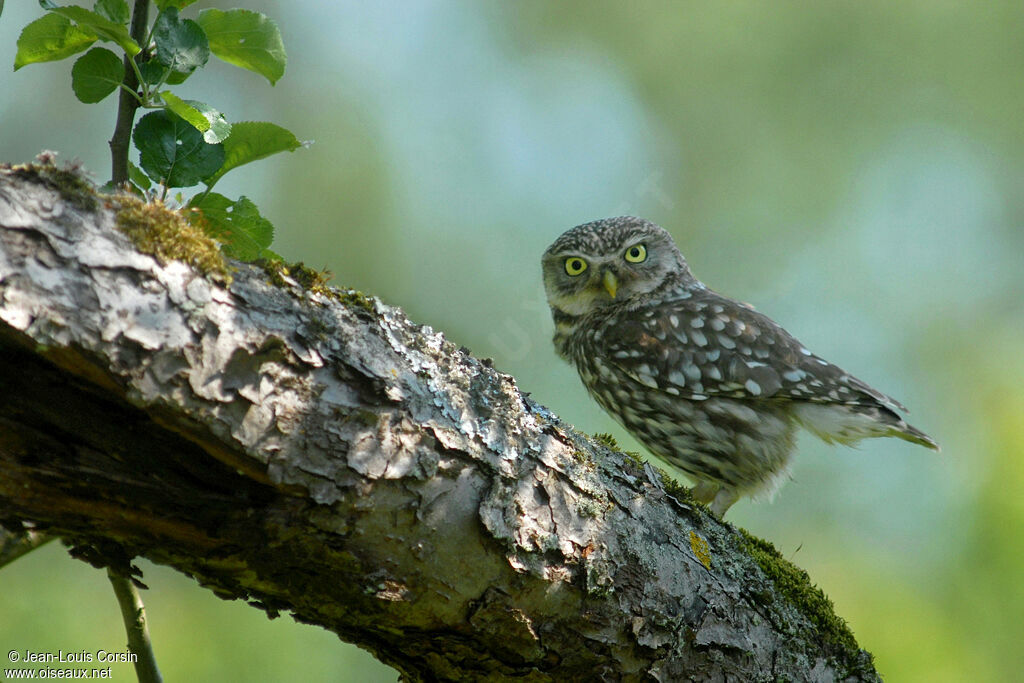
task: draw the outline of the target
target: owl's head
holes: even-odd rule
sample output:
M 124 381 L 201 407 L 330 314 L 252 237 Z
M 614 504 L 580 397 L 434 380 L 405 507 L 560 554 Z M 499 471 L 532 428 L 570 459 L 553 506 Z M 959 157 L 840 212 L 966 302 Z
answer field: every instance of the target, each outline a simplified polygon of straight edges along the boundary
M 595 309 L 625 302 L 663 287 L 672 287 L 696 283 L 684 259 L 667 231 L 648 220 L 627 216 L 600 220 L 580 225 L 562 234 L 545 252 L 542 259 L 544 283 L 548 301 L 552 308 L 571 316 L 583 315 Z

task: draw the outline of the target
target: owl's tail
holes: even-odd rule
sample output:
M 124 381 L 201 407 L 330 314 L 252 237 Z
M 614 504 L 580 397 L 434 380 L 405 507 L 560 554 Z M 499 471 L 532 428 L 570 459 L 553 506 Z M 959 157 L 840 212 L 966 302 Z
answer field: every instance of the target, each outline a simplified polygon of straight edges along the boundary
M 937 452 L 941 451 L 939 444 L 933 439 L 925 433 L 910 425 L 901 419 L 897 425 L 892 428 L 891 435 L 904 440 L 924 446 Z
M 881 404 L 871 405 L 802 402 L 796 402 L 794 406 L 794 416 L 798 423 L 826 442 L 852 445 L 865 438 L 887 437 L 892 436 L 939 451 L 939 446 L 931 437 L 907 423 L 894 410 Z

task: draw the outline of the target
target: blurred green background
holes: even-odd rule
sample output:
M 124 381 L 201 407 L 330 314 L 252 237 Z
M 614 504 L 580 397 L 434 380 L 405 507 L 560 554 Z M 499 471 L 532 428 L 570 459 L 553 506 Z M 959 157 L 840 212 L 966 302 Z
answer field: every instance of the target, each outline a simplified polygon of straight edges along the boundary
M 639 448 L 587 398 L 574 372 L 555 358 L 541 283 L 539 255 L 560 232 L 583 221 L 626 213 L 647 217 L 670 229 L 699 278 L 777 319 L 813 350 L 910 405 L 912 422 L 942 442 L 941 455 L 895 440 L 865 441 L 858 451 L 828 447 L 805 435 L 791 481 L 772 504 L 740 502 L 730 520 L 770 540 L 827 592 L 888 681 L 1018 681 L 1024 664 L 1024 158 L 1024 5 L 1008 2 L 621 3 L 617 2 L 350 2 L 250 2 L 279 22 L 289 54 L 287 75 L 273 89 L 255 75 L 216 63 L 178 89 L 180 95 L 209 102 L 233 119 L 275 120 L 315 145 L 231 173 L 217 190 L 252 197 L 279 230 L 274 248 L 288 258 L 334 271 L 335 281 L 379 295 L 515 376 L 520 387 L 586 432 L 611 431 L 628 447 Z M 169 569 L 145 564 L 150 622 L 159 661 L 168 680 L 394 681 L 395 673 L 322 630 L 224 602 Z M 11 70 L 20 27 L 41 14 L 36 2 L 7 2 L 0 30 L 0 160 L 25 162 L 45 147 L 82 160 L 100 182 L 107 178 L 115 99 L 84 106 L 70 92 L 70 61 Z M 105 576 L 53 545 L 0 572 L 0 646 L 10 649 L 120 649 L 125 638 Z M 115 680 L 135 680 L 129 665 L 114 665 Z

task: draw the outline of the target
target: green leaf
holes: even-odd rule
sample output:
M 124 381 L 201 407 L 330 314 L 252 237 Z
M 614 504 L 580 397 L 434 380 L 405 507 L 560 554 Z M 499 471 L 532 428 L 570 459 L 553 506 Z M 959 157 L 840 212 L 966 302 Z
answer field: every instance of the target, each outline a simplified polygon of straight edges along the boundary
M 130 161 L 128 163 L 128 176 L 131 182 L 142 190 L 147 190 L 151 187 L 151 183 L 150 179 L 140 168 Z
M 208 131 L 210 127 L 210 123 L 202 113 L 169 91 L 162 91 L 160 94 L 166 104 L 168 109 L 178 116 L 185 120 L 198 130 L 204 132 Z
M 158 84 L 168 69 L 154 60 L 149 60 L 137 65 L 143 81 L 150 85 Z
M 254 203 L 243 195 L 236 202 L 218 193 L 208 193 L 192 207 L 200 210 L 202 218 L 201 222 L 206 232 L 224 244 L 223 250 L 228 256 L 245 261 L 258 259 L 273 241 L 273 225 L 266 219 L 262 217 Z
M 131 182 L 124 183 L 120 185 L 116 185 L 111 181 L 107 181 L 96 189 L 102 194 L 114 194 L 122 192 L 126 190 L 131 193 L 143 198 L 145 198 L 145 192 L 138 186 Z
M 229 135 L 232 127 L 220 112 L 206 104 L 195 100 L 182 100 L 169 91 L 162 91 L 161 95 L 170 110 L 187 121 L 203 134 L 204 141 L 210 144 L 220 143 Z
M 22 31 L 17 41 L 17 52 L 14 64 L 14 71 L 32 63 L 60 60 L 83 51 L 98 39 L 95 34 L 74 25 L 62 16 L 48 14 L 28 24 Z
M 76 61 L 72 69 L 72 88 L 77 98 L 84 103 L 95 103 L 101 101 L 118 88 L 125 76 L 124 64 L 112 51 L 97 47 L 90 50 Z
M 172 71 L 165 81 L 166 84 L 171 85 L 178 85 L 182 83 L 193 73 L 192 71 L 188 72 Z
M 203 139 L 212 144 L 223 141 L 231 131 L 231 126 L 220 112 L 214 109 L 208 104 L 195 99 L 182 99 L 169 90 L 165 90 L 159 94 L 167 104 L 167 108 L 192 125 L 203 134 Z
M 123 24 L 127 24 L 130 18 L 130 12 L 127 4 L 125 0 L 96 0 L 94 7 L 94 12 L 115 23 Z
M 142 117 L 134 129 L 133 140 L 140 153 L 141 166 L 150 178 L 160 181 L 167 187 L 190 187 L 206 179 L 222 166 L 225 158 L 224 145 L 220 143 L 211 145 L 204 141 L 201 133 L 183 119 L 165 110 L 159 110 Z
M 81 27 L 97 35 L 100 39 L 112 41 L 119 45 L 132 58 L 140 52 L 140 48 L 130 36 L 127 28 L 123 25 L 113 22 L 99 14 L 78 6 L 69 6 L 67 7 L 54 7 L 51 11 L 73 21 Z
M 174 7 L 180 10 L 196 2 L 196 0 L 156 0 L 157 9 L 162 11 L 168 7 Z
M 189 73 L 206 64 L 210 55 L 210 47 L 206 36 L 199 24 L 192 20 L 179 18 L 177 8 L 172 6 L 161 11 L 155 22 L 153 30 L 153 38 L 156 44 L 156 58 L 158 62 L 178 72 Z
M 242 9 L 222 10 L 211 8 L 200 12 L 197 19 L 208 37 L 211 51 L 220 59 L 264 76 L 273 84 L 284 75 L 287 58 L 277 24 L 261 13 Z
M 184 73 L 176 71 L 172 71 L 154 59 L 139 64 L 139 69 L 143 79 L 148 84 L 155 85 L 161 82 L 170 85 L 178 85 L 185 81 L 193 72 Z
M 230 135 L 223 141 L 226 156 L 223 164 L 218 171 L 204 182 L 211 187 L 226 173 L 234 168 L 280 152 L 293 151 L 303 145 L 290 131 L 273 123 L 265 122 L 240 122 L 232 124 Z
M 185 100 L 185 102 L 203 115 L 209 123 L 209 128 L 204 133 L 204 139 L 207 143 L 214 144 L 225 141 L 230 134 L 233 127 L 226 119 L 222 113 L 208 105 L 202 102 L 194 100 Z

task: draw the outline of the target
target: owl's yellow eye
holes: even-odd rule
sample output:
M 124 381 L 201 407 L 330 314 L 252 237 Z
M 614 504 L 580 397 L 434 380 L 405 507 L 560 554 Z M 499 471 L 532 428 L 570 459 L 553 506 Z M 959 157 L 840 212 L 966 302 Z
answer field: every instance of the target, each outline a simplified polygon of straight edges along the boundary
M 645 245 L 641 244 L 637 244 L 627 249 L 624 255 L 625 260 L 632 263 L 640 263 L 647 259 L 647 251 Z
M 577 276 L 583 273 L 587 269 L 588 265 L 584 259 L 577 257 L 570 257 L 565 260 L 565 270 L 568 275 L 573 276 Z

